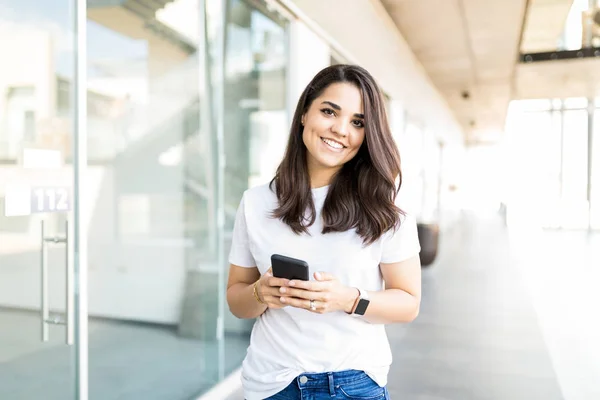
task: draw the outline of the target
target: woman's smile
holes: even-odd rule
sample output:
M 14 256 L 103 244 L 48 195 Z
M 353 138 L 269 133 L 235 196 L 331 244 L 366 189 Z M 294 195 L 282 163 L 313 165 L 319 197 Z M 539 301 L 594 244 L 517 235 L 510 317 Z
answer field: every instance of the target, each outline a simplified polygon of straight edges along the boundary
M 321 137 L 322 142 L 325 143 L 326 147 L 330 150 L 334 152 L 339 153 L 343 151 L 346 147 L 341 143 L 333 139 Z

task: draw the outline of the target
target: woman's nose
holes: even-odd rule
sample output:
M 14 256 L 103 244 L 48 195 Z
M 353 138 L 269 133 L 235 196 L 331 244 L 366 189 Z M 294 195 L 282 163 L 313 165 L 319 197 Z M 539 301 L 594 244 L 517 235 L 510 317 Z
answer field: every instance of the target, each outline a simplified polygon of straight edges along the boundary
M 332 130 L 333 132 L 343 136 L 347 136 L 349 128 L 349 122 L 342 118 L 339 118 L 332 126 Z

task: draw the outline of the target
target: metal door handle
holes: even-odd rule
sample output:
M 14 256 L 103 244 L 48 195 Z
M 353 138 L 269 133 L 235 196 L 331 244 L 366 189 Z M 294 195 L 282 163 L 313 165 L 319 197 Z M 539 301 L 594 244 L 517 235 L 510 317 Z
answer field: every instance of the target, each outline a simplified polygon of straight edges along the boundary
M 48 289 L 47 266 L 47 252 L 45 232 L 44 226 L 44 222 L 42 219 L 41 224 L 41 307 L 40 309 L 41 313 L 41 317 L 42 341 L 44 342 L 48 341 L 48 326 L 47 321 L 49 316 L 48 299 Z
M 73 345 L 73 338 L 74 330 L 73 332 L 74 292 L 72 263 L 70 262 L 69 241 L 70 234 L 69 233 L 69 225 L 68 220 L 65 223 L 65 252 L 66 290 L 65 297 L 66 295 L 65 303 L 66 325 L 66 336 L 65 341 L 67 345 Z
M 68 242 L 69 236 L 69 228 L 68 221 L 65 222 L 65 237 L 60 237 L 56 236 L 52 237 L 46 237 L 44 223 L 42 219 L 41 224 L 41 305 L 40 309 L 41 317 L 41 321 L 42 341 L 45 342 L 49 340 L 49 334 L 48 330 L 49 324 L 60 325 L 65 325 L 66 329 L 66 344 L 73 345 L 73 288 L 73 275 L 70 267 L 69 248 Z M 48 299 L 49 295 L 48 284 L 48 266 L 47 268 L 48 259 L 47 242 L 56 243 L 65 243 L 66 283 L 65 320 L 58 317 L 49 318 L 49 303 Z

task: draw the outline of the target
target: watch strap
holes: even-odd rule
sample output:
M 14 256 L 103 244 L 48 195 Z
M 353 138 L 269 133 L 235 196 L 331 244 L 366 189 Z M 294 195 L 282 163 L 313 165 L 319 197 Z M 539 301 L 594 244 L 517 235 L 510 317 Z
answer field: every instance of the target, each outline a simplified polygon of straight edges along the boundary
M 348 314 L 364 315 L 365 311 L 369 304 L 368 293 L 360 288 L 356 288 L 359 293 L 355 300 L 350 313 Z

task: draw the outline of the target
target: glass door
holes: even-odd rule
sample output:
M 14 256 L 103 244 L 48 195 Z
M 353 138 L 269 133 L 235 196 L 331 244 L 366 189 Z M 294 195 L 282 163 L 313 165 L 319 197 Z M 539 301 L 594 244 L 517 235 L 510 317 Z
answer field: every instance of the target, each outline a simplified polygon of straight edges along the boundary
M 205 128 L 210 118 L 203 78 L 205 44 L 200 38 L 204 29 L 203 9 L 205 1 L 198 0 L 156 1 L 117 2 L 110 0 L 87 1 L 87 116 L 88 148 L 87 199 L 90 211 L 87 234 L 89 246 L 89 394 L 91 400 L 143 399 L 164 400 L 192 399 L 216 385 L 222 365 L 218 353 L 222 342 L 218 334 L 219 321 L 218 290 L 220 277 L 217 253 L 217 220 L 216 163 L 213 131 Z
M 0 167 L 0 399 L 36 399 L 61 400 L 77 398 L 76 354 L 80 354 L 75 338 L 77 330 L 75 313 L 78 309 L 75 296 L 74 251 L 73 189 L 74 175 L 72 147 L 74 136 L 74 103 L 72 93 L 76 52 L 73 45 L 75 0 L 44 2 L 32 0 L 0 0 Z
M 591 186 L 590 190 L 591 204 L 590 227 L 595 230 L 600 230 L 600 108 L 596 108 L 594 112 L 592 143 L 591 172 Z M 600 105 L 599 101 L 596 105 Z
M 567 110 L 563 111 L 564 125 L 562 143 L 563 143 L 562 158 L 562 182 L 561 227 L 569 229 L 587 229 L 589 224 L 589 209 L 587 196 L 588 174 L 588 115 L 587 110 Z

